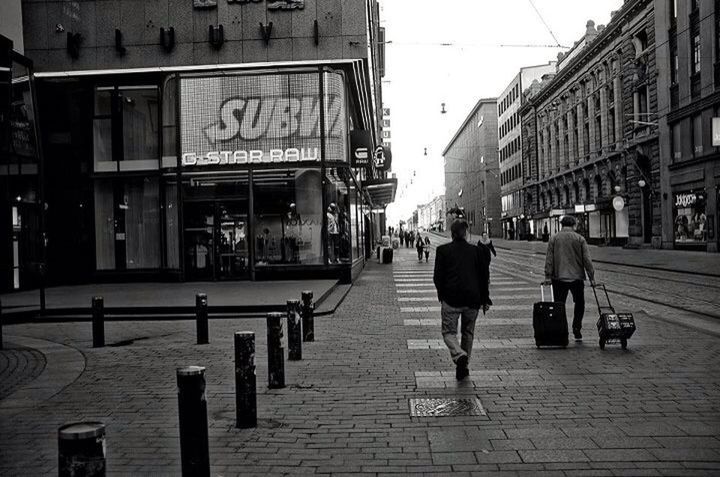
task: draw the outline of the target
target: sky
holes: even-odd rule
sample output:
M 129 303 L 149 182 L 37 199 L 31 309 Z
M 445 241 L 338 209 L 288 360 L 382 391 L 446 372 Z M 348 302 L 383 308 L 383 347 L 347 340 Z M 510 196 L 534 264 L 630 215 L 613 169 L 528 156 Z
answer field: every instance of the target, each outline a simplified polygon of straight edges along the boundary
M 620 9 L 622 0 L 488 0 L 381 0 L 381 23 L 386 29 L 386 73 L 383 84 L 383 102 L 391 111 L 392 170 L 398 177 L 398 188 L 395 203 L 387 207 L 388 225 L 397 225 L 400 220 L 407 220 L 419 204 L 426 203 L 444 192 L 444 180 L 442 152 L 479 99 L 498 96 L 523 66 L 544 64 L 557 59 L 558 52 L 568 51 L 557 47 L 502 47 L 498 45 L 556 45 L 571 46 L 584 35 L 587 21 L 593 19 L 596 25 L 609 23 L 611 11 Z M 533 3 L 543 18 L 548 28 L 533 8 Z M 446 114 L 441 114 L 441 103 L 445 103 Z

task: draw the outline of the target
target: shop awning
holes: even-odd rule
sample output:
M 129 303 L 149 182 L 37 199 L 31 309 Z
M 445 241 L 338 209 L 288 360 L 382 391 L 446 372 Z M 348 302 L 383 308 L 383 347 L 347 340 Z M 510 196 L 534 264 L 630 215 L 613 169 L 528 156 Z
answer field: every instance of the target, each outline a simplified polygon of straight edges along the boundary
M 384 207 L 393 202 L 394 202 L 397 188 L 397 178 L 389 178 L 387 179 L 376 179 L 368 180 L 363 183 L 363 186 L 370 196 L 373 206 L 377 208 Z

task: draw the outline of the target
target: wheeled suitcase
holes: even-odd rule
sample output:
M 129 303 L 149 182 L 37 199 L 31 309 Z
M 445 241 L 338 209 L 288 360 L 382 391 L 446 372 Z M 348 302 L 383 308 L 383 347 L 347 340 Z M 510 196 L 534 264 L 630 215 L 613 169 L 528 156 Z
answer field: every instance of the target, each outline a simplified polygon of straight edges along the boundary
M 619 341 L 623 350 L 627 349 L 627 340 L 632 336 L 636 329 L 634 318 L 632 313 L 617 313 L 611 303 L 609 297 L 608 293 L 604 284 L 599 284 L 592 287 L 598 308 L 599 317 L 596 324 L 599 336 L 599 345 L 601 350 L 604 350 L 606 343 Z M 602 286 L 604 292 L 607 300 L 608 306 L 602 306 L 599 301 L 596 291 L 596 286 Z
M 544 296 L 544 287 L 541 283 L 541 301 L 534 303 L 533 310 L 533 322 L 535 342 L 538 348 L 542 346 L 567 347 L 569 340 L 565 303 L 554 302 L 554 293 L 550 285 L 551 301 L 545 301 Z
M 393 249 L 391 248 L 383 248 L 382 253 L 382 263 L 384 264 L 388 264 L 392 263 L 393 257 Z

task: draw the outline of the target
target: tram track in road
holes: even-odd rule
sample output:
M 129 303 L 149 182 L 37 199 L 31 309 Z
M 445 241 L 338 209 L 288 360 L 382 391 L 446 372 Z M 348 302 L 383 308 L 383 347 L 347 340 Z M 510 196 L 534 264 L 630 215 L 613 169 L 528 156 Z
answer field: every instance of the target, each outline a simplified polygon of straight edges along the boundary
M 603 281 L 619 285 L 622 289 L 612 285 L 608 288 L 608 292 L 614 294 L 641 301 L 654 304 L 716 320 L 720 320 L 720 303 L 703 299 L 696 295 L 690 300 L 687 294 L 682 295 L 666 290 L 656 288 L 639 286 L 635 283 L 630 283 L 626 280 L 610 280 Z M 499 271 L 532 281 L 532 277 L 536 278 L 538 282 L 544 280 L 543 268 L 544 264 L 544 257 L 531 253 L 511 252 L 512 258 L 507 257 L 509 250 L 503 250 L 503 254 L 493 260 L 493 265 Z M 697 284 L 678 280 L 668 280 L 664 277 L 654 277 L 647 275 L 638 275 L 647 280 L 654 280 L 661 283 L 665 281 L 679 282 L 690 288 L 697 286 Z M 623 270 L 603 267 L 595 269 L 607 274 L 628 275 L 634 277 L 639 274 L 628 274 Z M 707 288 L 720 291 L 720 286 L 703 284 Z M 672 273 L 677 274 L 682 274 L 682 272 L 669 272 L 661 271 L 662 274 Z M 695 306 L 695 304 L 705 305 L 701 307 Z M 523 270 L 527 270 L 525 274 L 521 274 Z M 533 263 L 534 259 L 540 263 Z M 719 296 L 716 292 L 713 296 Z

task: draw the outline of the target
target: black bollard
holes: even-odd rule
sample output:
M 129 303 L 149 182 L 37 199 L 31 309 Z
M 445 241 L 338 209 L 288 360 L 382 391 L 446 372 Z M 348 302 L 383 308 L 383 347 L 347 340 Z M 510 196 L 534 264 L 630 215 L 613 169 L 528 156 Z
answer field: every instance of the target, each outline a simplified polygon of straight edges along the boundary
M 78 476 L 89 477 L 104 477 L 106 473 L 105 444 L 105 424 L 98 422 L 81 422 L 64 425 L 58 429 L 58 447 L 59 477 L 74 477 Z
M 210 477 L 208 430 L 205 371 L 205 367 L 193 366 L 176 369 L 177 380 L 180 442 L 182 477 Z
M 284 358 L 284 349 L 282 346 L 282 313 L 275 312 L 267 314 L 267 335 L 268 357 L 269 388 L 272 389 L 285 388 Z
M 104 301 L 103 297 L 97 296 L 92 298 L 92 323 L 93 345 L 94 348 L 103 347 L 105 346 L 104 319 Z
M 314 341 L 314 316 L 313 291 L 303 291 L 301 295 L 303 304 L 302 307 L 302 323 L 303 341 L 310 342 Z
M 197 344 L 209 344 L 208 329 L 208 304 L 207 295 L 203 293 L 198 293 L 196 296 L 196 302 Z
M 288 355 L 288 360 L 302 360 L 302 340 L 300 300 L 287 300 L 287 315 L 288 337 L 288 346 L 289 350 Z
M 0 299 L 0 350 L 3 350 L 3 342 L 2 323 L 2 302 Z
M 255 354 L 255 334 L 252 332 L 236 332 L 234 336 L 235 356 L 235 368 L 236 414 L 236 427 L 241 428 L 252 428 L 257 426 L 256 379 Z

